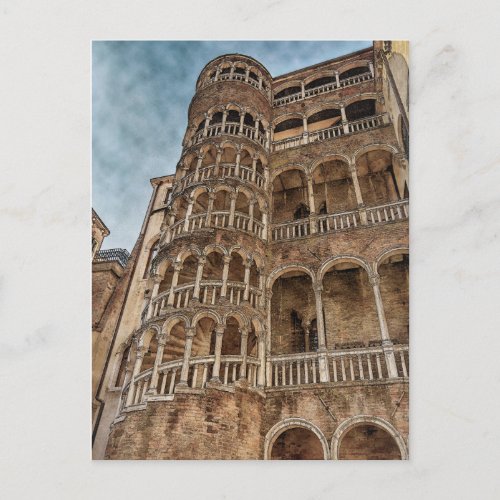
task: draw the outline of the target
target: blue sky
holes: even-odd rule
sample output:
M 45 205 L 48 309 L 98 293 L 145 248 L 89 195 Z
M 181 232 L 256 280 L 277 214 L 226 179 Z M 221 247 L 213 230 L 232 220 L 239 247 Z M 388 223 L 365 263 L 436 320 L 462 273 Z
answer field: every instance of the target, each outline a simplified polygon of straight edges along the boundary
M 273 77 L 370 46 L 372 41 L 228 41 L 118 42 L 94 42 L 92 67 L 93 103 L 92 176 L 93 206 L 112 233 L 104 241 L 103 248 L 125 248 L 131 251 L 139 232 L 151 193 L 150 178 L 173 173 L 181 153 L 181 143 L 187 124 L 187 110 L 194 93 L 196 81 L 200 72 L 209 60 L 226 53 L 241 53 L 253 57 L 263 64 Z

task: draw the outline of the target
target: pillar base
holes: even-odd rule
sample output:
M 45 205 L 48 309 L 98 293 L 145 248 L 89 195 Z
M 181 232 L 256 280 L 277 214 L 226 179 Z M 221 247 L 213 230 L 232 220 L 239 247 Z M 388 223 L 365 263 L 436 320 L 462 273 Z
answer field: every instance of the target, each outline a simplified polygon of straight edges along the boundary
M 146 391 L 145 396 L 156 396 L 157 394 L 157 387 L 151 387 Z

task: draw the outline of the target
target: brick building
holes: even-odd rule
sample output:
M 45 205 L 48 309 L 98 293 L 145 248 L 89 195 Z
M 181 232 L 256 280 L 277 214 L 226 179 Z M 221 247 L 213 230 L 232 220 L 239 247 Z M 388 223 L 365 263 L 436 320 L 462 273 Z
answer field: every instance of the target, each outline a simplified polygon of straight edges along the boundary
M 240 54 L 223 55 L 209 62 L 201 72 L 190 107 L 182 154 L 175 175 L 152 179 L 153 193 L 137 243 L 104 304 L 94 293 L 94 308 L 100 307 L 94 343 L 93 414 L 93 458 L 122 459 L 407 459 L 408 451 L 408 44 L 404 42 L 374 42 L 372 47 L 274 78 L 258 61 Z

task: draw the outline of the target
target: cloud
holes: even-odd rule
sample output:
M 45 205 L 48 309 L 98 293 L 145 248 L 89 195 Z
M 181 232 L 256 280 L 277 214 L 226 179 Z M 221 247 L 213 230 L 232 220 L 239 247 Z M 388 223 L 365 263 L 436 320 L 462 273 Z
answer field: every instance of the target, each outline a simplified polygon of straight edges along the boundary
M 92 141 L 93 205 L 112 233 L 104 242 L 104 248 L 122 247 L 131 250 L 138 235 L 151 193 L 150 178 L 173 173 L 181 153 L 181 143 L 187 124 L 187 110 L 195 90 L 195 84 L 200 72 L 208 61 L 222 54 L 237 52 L 253 57 L 262 63 L 274 77 L 279 75 L 370 46 L 372 42 L 342 42 L 322 41 L 308 42 L 286 41 L 282 42 L 268 41 L 218 41 L 128 42 L 93 42 L 93 137 Z

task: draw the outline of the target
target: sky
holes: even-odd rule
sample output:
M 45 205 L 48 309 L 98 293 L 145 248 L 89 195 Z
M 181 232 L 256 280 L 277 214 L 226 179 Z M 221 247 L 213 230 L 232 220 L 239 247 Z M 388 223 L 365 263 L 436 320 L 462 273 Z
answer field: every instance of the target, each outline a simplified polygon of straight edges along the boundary
M 149 179 L 173 173 L 182 151 L 181 143 L 187 126 L 187 111 L 195 90 L 196 81 L 203 67 L 212 59 L 225 53 L 239 53 L 253 57 L 265 66 L 273 77 L 371 46 L 370 41 L 138 41 L 93 41 L 92 58 L 92 205 L 112 233 L 104 240 L 102 248 L 124 248 L 131 251 L 139 233 L 152 191 Z

